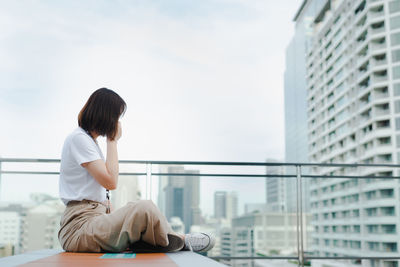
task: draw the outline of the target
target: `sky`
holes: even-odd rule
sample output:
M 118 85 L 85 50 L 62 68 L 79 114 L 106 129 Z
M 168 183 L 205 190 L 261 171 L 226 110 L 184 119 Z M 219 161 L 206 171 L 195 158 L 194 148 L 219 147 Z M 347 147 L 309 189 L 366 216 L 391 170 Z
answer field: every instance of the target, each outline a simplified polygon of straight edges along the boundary
M 123 135 L 119 142 L 119 159 L 158 160 L 247 161 L 264 161 L 271 158 L 284 161 L 284 122 L 283 77 L 285 66 L 285 50 L 294 32 L 293 17 L 303 0 L 216 0 L 186 1 L 182 0 L 120 1 L 91 0 L 79 1 L 22 0 L 18 1 L 4 1 L 0 10 L 0 123 L 0 156 L 24 158 L 59 158 L 65 137 L 77 126 L 77 115 L 91 93 L 97 88 L 107 87 L 116 91 L 126 102 L 129 108 L 122 119 Z M 231 181 L 207 179 L 201 183 L 203 193 L 204 188 L 242 190 L 243 198 L 239 199 L 243 204 L 253 192 L 243 190 L 244 183 L 253 187 L 260 197 L 252 201 L 265 200 L 263 182 L 246 181 L 236 183 Z M 12 195 L 21 179 L 3 177 L 2 200 L 6 200 L 5 195 Z M 204 209 L 210 210 L 212 198 L 202 193 Z M 34 185 L 31 177 L 26 183 Z M 103 148 L 105 140 L 99 140 Z

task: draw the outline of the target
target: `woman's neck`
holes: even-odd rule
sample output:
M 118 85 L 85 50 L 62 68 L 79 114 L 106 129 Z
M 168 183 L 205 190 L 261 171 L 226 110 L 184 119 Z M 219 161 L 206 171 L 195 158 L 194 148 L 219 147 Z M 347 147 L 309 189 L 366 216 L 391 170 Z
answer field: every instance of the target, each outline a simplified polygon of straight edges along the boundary
M 98 135 L 95 131 L 91 131 L 90 134 L 93 139 L 96 140 L 99 135 L 99 133 Z

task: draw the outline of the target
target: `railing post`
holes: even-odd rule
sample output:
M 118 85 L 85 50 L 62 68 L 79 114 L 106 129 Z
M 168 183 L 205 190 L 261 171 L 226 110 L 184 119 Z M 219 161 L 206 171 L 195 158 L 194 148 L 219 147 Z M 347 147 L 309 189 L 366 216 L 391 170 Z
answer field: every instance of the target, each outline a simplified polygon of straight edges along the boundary
M 303 207 L 302 200 L 302 182 L 301 169 L 301 165 L 296 165 L 296 189 L 297 195 L 296 193 L 297 199 L 297 246 L 299 263 L 298 266 L 304 266 L 304 253 L 303 226 L 303 210 L 302 205 Z
M 2 195 L 1 197 L 2 182 L 2 161 L 0 156 L 0 202 L 1 200 Z
M 147 163 L 146 166 L 146 178 L 145 199 L 150 200 L 152 200 L 152 168 L 152 164 L 151 163 Z

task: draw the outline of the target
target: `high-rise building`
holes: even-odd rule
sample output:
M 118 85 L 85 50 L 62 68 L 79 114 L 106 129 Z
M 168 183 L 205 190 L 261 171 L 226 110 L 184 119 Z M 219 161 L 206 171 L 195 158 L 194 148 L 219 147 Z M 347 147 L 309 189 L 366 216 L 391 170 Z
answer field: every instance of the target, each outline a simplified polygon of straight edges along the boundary
M 382 0 L 325 0 L 323 6 L 313 19 L 312 27 L 313 33 L 311 45 L 306 48 L 306 59 L 308 130 L 308 153 L 311 161 L 325 163 L 392 163 L 399 162 L 400 133 L 400 123 L 400 1 Z M 313 250 L 316 256 L 394 256 L 399 254 L 400 210 L 399 182 L 392 179 L 330 179 L 316 178 L 311 180 L 310 187 L 311 210 L 313 218 Z M 392 168 L 347 168 L 312 168 L 312 173 L 316 175 L 381 175 L 388 176 L 397 174 Z M 365 266 L 397 266 L 398 262 L 393 260 L 365 261 Z
M 159 170 L 163 173 L 178 174 L 159 178 L 159 185 L 158 206 L 169 221 L 173 217 L 179 217 L 183 222 L 185 226 L 185 231 L 188 231 L 192 225 L 201 223 L 201 212 L 199 207 L 200 193 L 199 176 L 193 175 L 189 175 L 185 176 L 184 174 L 198 174 L 199 170 L 185 170 L 183 166 L 168 166 Z
M 238 196 L 237 192 L 216 191 L 214 194 L 214 217 L 218 219 L 223 218 L 230 220 L 230 219 L 235 218 L 238 214 Z
M 214 217 L 217 219 L 222 218 L 226 218 L 226 191 L 218 191 L 214 193 Z
M 287 211 L 286 194 L 288 193 L 286 192 L 287 188 L 286 179 L 278 177 L 268 177 L 266 180 L 266 210 L 273 212 L 283 212 Z M 267 166 L 266 171 L 267 175 L 280 175 L 284 174 L 284 168 L 281 166 Z M 267 162 L 277 162 L 274 160 L 267 160 Z
M 308 154 L 307 109 L 306 65 L 306 48 L 309 47 L 312 39 L 312 23 L 313 19 L 326 0 L 304 0 L 301 5 L 294 18 L 295 26 L 295 33 L 286 51 L 286 64 L 284 78 L 285 125 L 285 162 L 299 162 L 301 163 L 309 161 Z M 295 212 L 297 207 L 296 186 L 296 182 L 293 178 L 284 180 L 286 191 L 286 208 L 288 212 Z M 309 207 L 308 188 L 309 190 L 308 180 L 306 179 L 303 186 L 304 190 L 303 200 L 305 211 L 309 211 Z M 285 169 L 285 174 L 295 174 L 296 169 L 289 167 Z M 302 173 L 308 173 L 309 169 L 303 169 Z

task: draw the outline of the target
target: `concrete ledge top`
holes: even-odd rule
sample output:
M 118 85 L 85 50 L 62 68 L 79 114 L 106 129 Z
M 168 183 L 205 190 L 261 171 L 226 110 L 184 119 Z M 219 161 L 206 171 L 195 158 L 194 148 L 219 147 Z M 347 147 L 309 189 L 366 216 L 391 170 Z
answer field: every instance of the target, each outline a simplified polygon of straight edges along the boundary
M 188 251 L 184 251 L 172 253 L 139 253 L 130 258 L 118 257 L 105 259 L 101 257 L 106 253 L 69 253 L 62 250 L 49 250 L 41 250 L 22 254 L 8 257 L 0 258 L 0 266 L 4 267 L 19 266 L 34 266 L 38 267 L 55 266 L 94 266 L 98 267 L 105 266 L 157 266 L 166 266 L 170 267 L 181 266 L 200 267 L 204 266 L 217 267 L 226 266 L 204 256 Z

